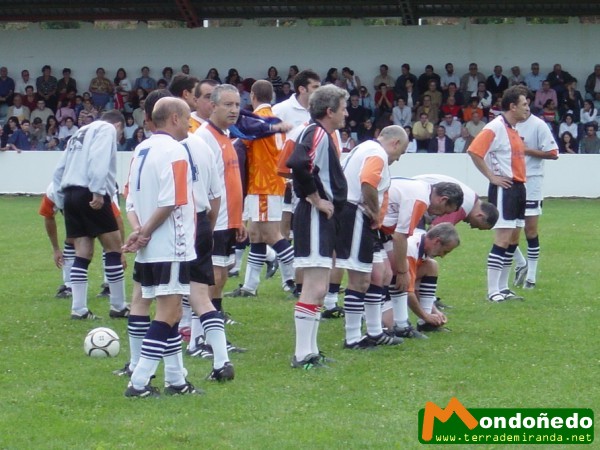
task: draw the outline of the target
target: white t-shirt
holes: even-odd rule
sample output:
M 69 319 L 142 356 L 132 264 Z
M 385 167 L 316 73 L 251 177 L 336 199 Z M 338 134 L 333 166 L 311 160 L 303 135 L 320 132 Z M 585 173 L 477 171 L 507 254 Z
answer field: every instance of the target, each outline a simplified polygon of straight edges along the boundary
M 134 211 L 141 225 L 146 224 L 158 207 L 174 206 L 175 208 L 165 221 L 153 232 L 148 245 L 137 252 L 136 261 L 142 263 L 188 261 L 195 260 L 195 213 L 192 183 L 192 175 L 188 161 L 188 156 L 184 146 L 165 133 L 157 133 L 138 145 L 134 152 L 131 163 L 128 184 L 127 211 Z
M 543 120 L 532 114 L 528 119 L 516 124 L 516 130 L 522 138 L 527 148 L 539 150 L 546 152 L 554 151 L 558 154 L 558 146 L 548 126 Z M 528 155 L 525 156 L 526 170 L 527 177 L 536 176 L 543 176 L 544 166 L 544 159 Z

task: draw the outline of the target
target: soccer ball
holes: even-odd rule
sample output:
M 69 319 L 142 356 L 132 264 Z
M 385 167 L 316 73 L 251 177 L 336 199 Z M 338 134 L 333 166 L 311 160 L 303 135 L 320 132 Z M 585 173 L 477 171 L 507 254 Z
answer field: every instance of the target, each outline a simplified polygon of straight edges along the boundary
M 118 335 L 112 329 L 104 327 L 99 327 L 90 331 L 85 338 L 84 343 L 84 350 L 86 355 L 93 357 L 114 357 L 118 355 L 120 350 L 120 343 Z

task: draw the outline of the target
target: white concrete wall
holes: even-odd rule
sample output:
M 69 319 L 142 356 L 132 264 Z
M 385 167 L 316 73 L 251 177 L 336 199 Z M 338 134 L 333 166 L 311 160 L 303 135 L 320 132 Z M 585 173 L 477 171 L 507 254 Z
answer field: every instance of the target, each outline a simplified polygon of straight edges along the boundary
M 544 187 L 544 194 L 549 197 L 577 197 L 600 198 L 600 184 L 597 177 L 600 170 L 600 155 L 561 155 L 558 161 L 546 161 L 546 173 Z M 0 153 L 0 194 L 30 193 L 35 194 L 44 193 L 50 181 L 61 152 L 23 152 L 19 154 L 12 151 Z M 460 154 L 453 155 L 435 154 L 409 154 L 401 157 L 399 161 L 392 166 L 392 175 L 410 177 L 418 174 L 437 173 L 453 176 L 469 185 L 480 195 L 487 196 L 487 181 L 475 168 L 468 155 Z M 131 152 L 118 152 L 118 181 L 120 186 L 125 185 Z
M 159 78 L 163 66 L 181 67 L 184 63 L 189 64 L 194 75 L 204 77 L 210 67 L 216 66 L 223 78 L 230 67 L 236 67 L 243 77 L 263 78 L 270 65 L 276 66 L 284 77 L 290 64 L 296 64 L 301 68 L 312 68 L 324 76 L 328 68 L 350 66 L 370 87 L 381 63 L 388 63 L 392 76 L 399 76 L 401 63 L 409 62 L 417 75 L 423 72 L 425 65 L 431 63 L 439 73 L 447 61 L 453 62 L 457 73 L 462 75 L 471 61 L 477 62 L 482 72 L 489 76 L 495 63 L 503 65 L 507 74 L 511 65 L 519 65 L 526 74 L 532 61 L 539 61 L 542 73 L 548 73 L 557 61 L 583 83 L 595 64 L 600 62 L 596 52 L 600 39 L 600 25 L 580 25 L 578 19 L 573 17 L 567 25 L 527 25 L 522 18 L 513 25 L 472 25 L 465 22 L 458 26 L 368 27 L 355 20 L 351 27 L 310 27 L 304 21 L 287 28 L 258 27 L 250 20 L 242 27 L 232 27 L 197 29 L 147 29 L 144 24 L 133 30 L 95 30 L 90 23 L 78 30 L 42 30 L 34 23 L 26 31 L 0 31 L 0 65 L 8 66 L 10 75 L 17 78 L 23 68 L 28 68 L 34 80 L 44 64 L 51 64 L 58 78 L 63 67 L 71 67 L 81 90 L 86 89 L 98 66 L 103 66 L 112 79 L 118 67 L 124 67 L 133 83 L 143 65 L 151 67 L 153 77 Z

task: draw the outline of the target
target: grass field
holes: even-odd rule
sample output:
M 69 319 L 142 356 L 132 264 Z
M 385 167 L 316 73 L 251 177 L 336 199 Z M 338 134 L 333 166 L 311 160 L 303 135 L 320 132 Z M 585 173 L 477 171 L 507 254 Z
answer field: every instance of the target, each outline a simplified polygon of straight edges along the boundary
M 237 379 L 227 384 L 215 384 L 202 380 L 210 370 L 209 361 L 185 359 L 191 381 L 206 391 L 206 396 L 151 399 L 126 399 L 123 394 L 127 382 L 110 374 L 128 357 L 126 321 L 105 319 L 95 323 L 70 321 L 70 301 L 53 298 L 61 276 L 53 264 L 41 217 L 37 215 L 39 197 L 1 197 L 0 202 L 0 246 L 2 257 L 0 268 L 0 449 L 190 449 L 201 448 L 287 449 L 304 448 L 317 449 L 420 448 L 417 438 L 417 412 L 430 400 L 443 407 L 453 395 L 467 407 L 587 407 L 600 414 L 599 368 L 600 236 L 600 200 L 546 200 L 540 236 L 542 251 L 537 290 L 525 292 L 526 301 L 491 304 L 485 301 L 486 259 L 493 235 L 460 225 L 461 246 L 441 262 L 439 295 L 454 308 L 448 313 L 451 332 L 434 335 L 428 340 L 408 341 L 400 346 L 368 352 L 342 350 L 343 322 L 336 320 L 321 323 L 320 347 L 338 361 L 328 370 L 306 372 L 288 368 L 294 344 L 292 304 L 280 290 L 279 279 L 262 282 L 258 299 L 227 299 L 224 306 L 240 324 L 227 329 L 230 340 L 251 350 L 247 354 L 232 354 Z M 110 326 L 121 335 L 122 352 L 116 359 L 92 359 L 84 355 L 81 344 L 88 330 L 97 326 Z M 90 268 L 90 308 L 97 314 L 108 318 L 108 301 L 94 298 L 101 282 L 101 265 L 97 257 Z M 160 367 L 154 385 L 161 386 L 162 371 Z M 229 281 L 228 290 L 236 286 L 237 279 Z

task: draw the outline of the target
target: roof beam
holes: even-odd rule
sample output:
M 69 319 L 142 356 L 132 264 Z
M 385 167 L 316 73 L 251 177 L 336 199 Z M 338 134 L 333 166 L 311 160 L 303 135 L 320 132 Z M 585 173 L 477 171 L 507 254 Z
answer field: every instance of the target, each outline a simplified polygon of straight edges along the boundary
M 180 11 L 183 18 L 186 23 L 188 28 L 197 28 L 202 26 L 202 22 L 199 18 L 195 8 L 192 4 L 190 0 L 175 0 L 175 2 Z

